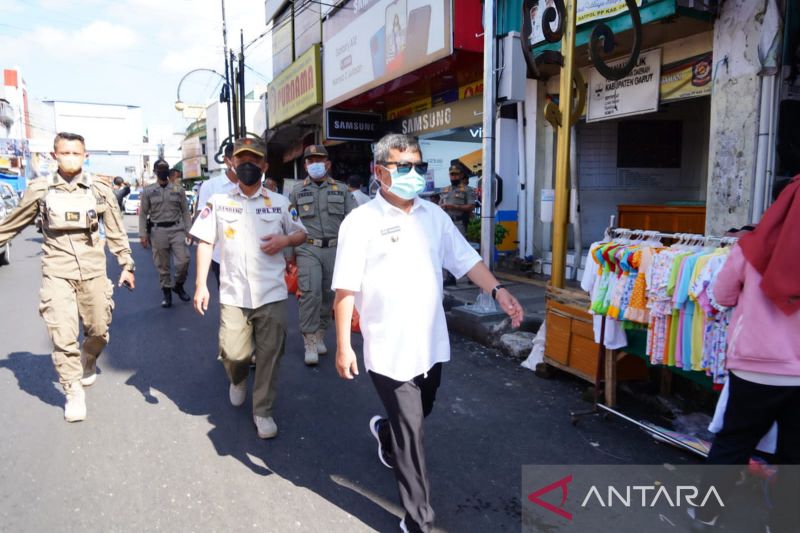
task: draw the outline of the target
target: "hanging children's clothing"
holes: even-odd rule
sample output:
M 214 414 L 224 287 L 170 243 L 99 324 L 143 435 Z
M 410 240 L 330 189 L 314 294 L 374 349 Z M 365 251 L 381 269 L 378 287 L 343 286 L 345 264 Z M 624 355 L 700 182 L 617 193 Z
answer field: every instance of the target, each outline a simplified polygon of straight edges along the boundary
M 593 243 L 587 255 L 582 287 L 591 297 L 590 312 L 594 315 L 595 339 L 598 343 L 605 315 L 605 347 L 617 350 L 627 345 L 626 329 L 647 328 L 646 354 L 651 363 L 672 366 L 688 371 L 704 371 L 718 384 L 724 383 L 724 366 L 729 312 L 715 307 L 708 288 L 724 262 L 728 250 L 699 244 L 689 245 L 681 243 L 667 247 L 656 241 L 642 242 L 619 238 Z

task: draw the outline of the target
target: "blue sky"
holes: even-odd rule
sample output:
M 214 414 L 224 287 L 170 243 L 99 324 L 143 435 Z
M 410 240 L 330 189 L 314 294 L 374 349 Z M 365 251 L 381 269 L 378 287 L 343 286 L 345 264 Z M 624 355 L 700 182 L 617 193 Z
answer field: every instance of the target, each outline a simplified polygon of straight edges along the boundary
M 194 68 L 212 68 L 224 74 L 221 5 L 221 0 L 118 0 L 0 0 L 0 68 L 19 67 L 27 85 L 29 98 L 84 101 L 136 105 L 142 107 L 144 124 L 170 124 L 180 130 L 188 123 L 174 108 L 178 83 L 182 76 Z M 244 43 L 249 43 L 266 30 L 263 0 L 226 0 L 228 44 L 239 51 L 239 29 L 244 30 Z M 247 64 L 255 70 L 246 70 L 246 90 L 250 90 L 257 84 L 266 84 L 271 75 L 271 40 L 267 37 L 256 41 L 246 52 Z M 219 78 L 210 73 L 191 74 L 181 86 L 182 101 L 189 103 L 205 103 L 219 94 Z

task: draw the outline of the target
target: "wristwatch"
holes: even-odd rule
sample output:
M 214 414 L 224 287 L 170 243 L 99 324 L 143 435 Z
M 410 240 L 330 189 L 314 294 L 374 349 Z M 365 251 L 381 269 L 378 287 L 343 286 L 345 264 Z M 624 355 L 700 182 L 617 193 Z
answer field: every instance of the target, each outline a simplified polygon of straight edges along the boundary
M 491 292 L 491 297 L 492 295 L 493 300 L 496 300 L 497 292 L 504 287 L 502 284 L 499 284 L 493 288 Z
M 129 272 L 134 273 L 135 271 L 135 263 L 133 263 L 131 262 L 124 266 L 123 269 Z

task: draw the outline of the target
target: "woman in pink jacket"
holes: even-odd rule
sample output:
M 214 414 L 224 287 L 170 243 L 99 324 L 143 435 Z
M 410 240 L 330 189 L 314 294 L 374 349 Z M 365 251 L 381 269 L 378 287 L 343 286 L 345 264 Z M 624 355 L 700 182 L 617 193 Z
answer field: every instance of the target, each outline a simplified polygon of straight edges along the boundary
M 722 429 L 715 437 L 707 462 L 714 465 L 746 465 L 759 441 L 774 423 L 778 423 L 777 464 L 800 464 L 800 174 L 791 182 L 767 211 L 756 229 L 742 238 L 732 251 L 711 289 L 714 299 L 723 306 L 735 307 L 728 333 L 727 368 L 729 372 L 729 397 Z M 797 499 L 800 489 L 785 470 L 778 491 Z M 718 509 L 700 509 L 697 517 L 709 526 L 714 524 Z M 777 506 L 771 520 L 773 531 L 781 531 L 780 524 L 773 522 L 779 514 L 781 523 L 789 519 Z M 715 478 L 716 487 L 732 486 L 733 480 Z M 786 523 L 797 529 L 800 517 L 794 516 Z M 783 510 L 797 515 L 797 501 Z M 795 483 L 791 488 L 786 483 Z

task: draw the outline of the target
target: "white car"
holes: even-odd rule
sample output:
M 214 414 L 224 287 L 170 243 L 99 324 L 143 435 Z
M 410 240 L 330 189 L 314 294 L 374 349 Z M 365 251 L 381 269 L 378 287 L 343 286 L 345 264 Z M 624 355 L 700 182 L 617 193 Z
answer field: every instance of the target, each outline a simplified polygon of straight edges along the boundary
M 124 214 L 138 214 L 139 210 L 140 202 L 140 191 L 132 191 L 123 200 L 123 208 Z

